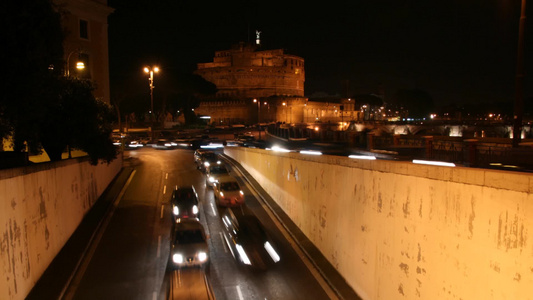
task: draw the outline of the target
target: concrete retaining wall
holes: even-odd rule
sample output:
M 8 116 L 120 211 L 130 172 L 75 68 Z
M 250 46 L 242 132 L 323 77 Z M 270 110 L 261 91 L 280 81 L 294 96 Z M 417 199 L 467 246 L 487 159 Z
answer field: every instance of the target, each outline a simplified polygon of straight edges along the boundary
M 44 163 L 22 168 L 0 170 L 0 299 L 24 299 L 40 277 L 80 223 L 84 216 L 118 173 L 122 167 L 122 160 L 118 158 L 110 164 L 90 165 L 87 159 L 80 158 L 51 163 Z
M 533 299 L 533 243 L 528 237 L 533 231 L 533 178 L 531 174 L 458 167 L 439 167 L 413 164 L 409 162 L 355 160 L 346 157 L 326 156 L 306 156 L 295 153 L 284 153 L 248 148 L 226 148 L 225 153 L 240 162 L 339 271 L 359 295 L 365 299 Z

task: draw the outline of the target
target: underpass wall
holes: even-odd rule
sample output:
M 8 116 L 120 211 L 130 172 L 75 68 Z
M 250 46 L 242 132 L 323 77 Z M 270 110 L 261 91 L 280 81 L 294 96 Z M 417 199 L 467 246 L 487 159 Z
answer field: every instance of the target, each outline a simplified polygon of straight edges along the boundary
M 122 159 L 118 158 L 109 164 L 90 165 L 88 158 L 80 158 L 39 164 L 26 167 L 0 170 L 0 299 L 24 299 L 51 262 L 70 237 L 88 211 L 122 168 Z
M 529 236 L 533 231 L 533 175 L 524 173 L 457 167 L 440 167 L 414 164 L 409 162 L 359 160 L 335 156 L 306 156 L 296 153 L 282 153 L 258 149 L 226 147 L 225 153 L 235 159 L 254 177 L 363 299 L 533 299 L 533 245 Z

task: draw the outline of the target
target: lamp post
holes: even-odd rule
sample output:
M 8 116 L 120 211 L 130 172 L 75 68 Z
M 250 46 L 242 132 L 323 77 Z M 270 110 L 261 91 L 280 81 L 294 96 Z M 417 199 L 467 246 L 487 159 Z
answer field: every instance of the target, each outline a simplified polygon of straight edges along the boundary
M 159 68 L 156 66 L 152 67 L 145 67 L 144 70 L 145 73 L 149 73 L 150 74 L 149 81 L 150 93 L 151 103 L 150 116 L 151 122 L 152 128 L 154 123 L 153 112 L 154 114 L 153 107 L 153 102 L 154 76 L 154 72 L 157 73 L 159 72 Z
M 77 53 L 78 55 L 82 53 L 81 52 L 80 50 L 72 50 L 68 55 L 66 59 L 66 65 L 65 76 L 70 76 L 70 59 L 72 54 Z M 78 70 L 82 70 L 85 69 L 85 65 L 84 62 L 79 59 L 78 60 L 76 63 L 76 67 Z
M 70 75 L 70 59 L 72 54 L 77 53 L 78 55 L 82 52 L 80 50 L 76 49 L 77 50 L 73 50 L 67 55 L 66 62 L 66 67 L 64 75 L 67 77 L 71 76 Z M 85 65 L 84 62 L 79 59 L 79 57 L 78 56 L 78 60 L 76 63 L 76 67 L 78 70 L 82 70 L 85 69 Z M 68 151 L 68 157 L 69 159 L 72 158 L 71 149 L 70 145 L 68 143 L 67 147 Z
M 513 136 L 512 147 L 518 147 L 520 143 L 522 127 L 522 122 L 524 106 L 523 96 L 524 68 L 524 36 L 526 17 L 526 0 L 521 0 L 521 15 L 519 23 L 519 31 L 517 55 L 517 66 L 516 73 L 515 90 L 515 94 L 513 126 Z
M 258 113 L 258 126 L 259 140 L 261 140 L 261 133 L 260 116 L 260 101 L 254 98 L 253 101 L 255 103 L 257 103 Z

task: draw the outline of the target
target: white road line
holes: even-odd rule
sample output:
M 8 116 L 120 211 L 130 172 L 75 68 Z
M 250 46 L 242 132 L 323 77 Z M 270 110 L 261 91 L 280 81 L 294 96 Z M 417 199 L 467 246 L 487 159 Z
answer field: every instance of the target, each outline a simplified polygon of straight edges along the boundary
M 225 253 L 227 253 L 228 252 L 226 243 L 224 238 L 222 232 L 219 232 L 220 237 L 222 242 Z
M 243 300 L 243 296 L 239 285 L 236 286 L 236 287 L 239 299 L 242 300 Z
M 157 300 L 157 292 L 154 291 L 153 294 L 152 300 L 153 298 L 153 300 Z
M 166 179 L 168 179 L 168 173 L 166 173 L 165 178 Z
M 160 218 L 162 219 L 163 218 L 164 210 L 164 205 L 161 205 L 161 209 Z
M 163 189 L 163 194 L 166 194 L 166 184 Z
M 217 216 L 216 210 L 213 204 L 214 203 L 210 203 L 213 213 L 214 216 Z
M 161 254 L 161 235 L 159 235 L 158 238 L 157 256 L 157 258 L 159 258 Z

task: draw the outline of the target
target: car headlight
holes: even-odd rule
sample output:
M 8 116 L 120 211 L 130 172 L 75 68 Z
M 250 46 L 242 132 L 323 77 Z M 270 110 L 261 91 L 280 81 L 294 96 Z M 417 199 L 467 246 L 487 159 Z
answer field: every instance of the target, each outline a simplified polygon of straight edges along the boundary
M 199 252 L 198 254 L 198 258 L 200 262 L 203 262 L 207 260 L 207 254 L 204 252 Z
M 194 205 L 192 209 L 194 215 L 195 213 L 195 215 L 198 214 L 198 209 L 197 205 Z
M 224 196 L 223 192 L 219 192 L 220 197 L 224 197 Z
M 207 167 L 211 166 L 210 165 L 210 163 L 208 162 L 204 162 L 204 166 Z
M 238 192 L 242 195 L 244 195 L 243 191 L 241 190 Z
M 179 208 L 177 206 L 173 206 L 173 214 L 175 215 L 179 215 Z
M 219 160 L 218 159 L 217 164 L 221 164 L 221 161 Z
M 174 262 L 179 264 L 183 263 L 183 256 L 180 254 L 174 254 L 173 256 L 173 260 Z
M 210 176 L 208 180 L 210 180 L 208 181 L 212 183 L 216 181 L 214 177 Z

